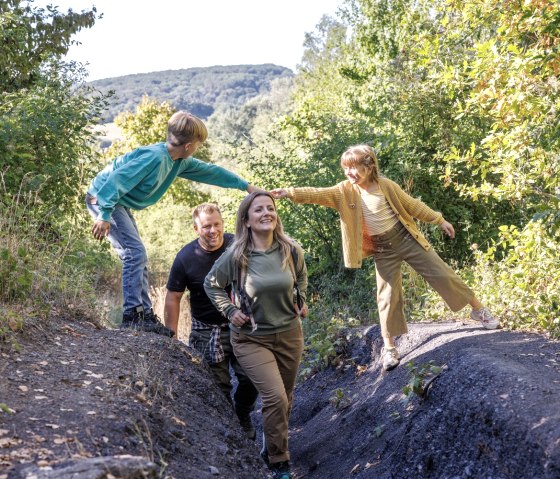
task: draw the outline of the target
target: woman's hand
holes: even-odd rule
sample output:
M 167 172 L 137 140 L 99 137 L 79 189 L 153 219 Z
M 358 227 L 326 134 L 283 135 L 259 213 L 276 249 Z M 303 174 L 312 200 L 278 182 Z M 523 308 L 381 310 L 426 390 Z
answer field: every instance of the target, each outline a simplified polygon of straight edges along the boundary
M 286 189 L 281 188 L 277 188 L 270 191 L 271 195 L 276 199 L 280 199 L 285 198 L 288 196 L 288 193 Z
M 453 239 L 455 236 L 455 231 L 453 225 L 446 221 L 444 221 L 440 226 L 443 231 L 451 238 Z
M 241 310 L 236 310 L 230 319 L 231 323 L 236 327 L 240 328 L 241 327 L 247 322 L 250 320 L 249 316 L 245 315 Z
M 308 313 L 308 307 L 306 303 L 304 303 L 302 307 L 303 308 L 299 308 L 297 304 L 294 305 L 295 307 L 296 312 L 298 316 L 303 317 L 301 318 L 307 317 Z

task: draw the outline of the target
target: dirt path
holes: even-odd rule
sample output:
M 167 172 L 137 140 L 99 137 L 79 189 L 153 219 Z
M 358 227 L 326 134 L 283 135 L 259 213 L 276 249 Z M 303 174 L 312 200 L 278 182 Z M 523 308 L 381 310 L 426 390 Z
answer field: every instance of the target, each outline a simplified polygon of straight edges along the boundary
M 381 373 L 379 331 L 374 327 L 349 345 L 340 366 L 324 370 L 297 387 L 293 411 L 290 448 L 297 479 L 359 478 L 394 479 L 446 478 L 509 479 L 560 479 L 560 344 L 538 335 L 485 331 L 475 326 L 457 323 L 415 324 L 398 345 L 404 356 L 400 367 L 389 373 Z M 48 330 L 31 327 L 20 340 L 23 349 L 18 354 L 0 342 L 0 401 L 14 412 L 0 411 L 0 479 L 84 477 L 60 473 L 62 469 L 95 457 L 107 458 L 124 454 L 143 457 L 145 472 L 153 465 L 152 475 L 115 474 L 120 477 L 264 479 L 268 473 L 258 457 L 258 444 L 246 439 L 232 412 L 197 356 L 181 343 L 151 334 L 97 329 L 88 323 L 54 321 Z M 426 401 L 413 395 L 407 407 L 402 402 L 402 388 L 410 378 L 405 363 L 412 360 L 419 366 L 431 360 L 445 368 L 432 384 Z
M 259 458 L 256 444 L 246 439 L 231 409 L 198 357 L 191 355 L 190 349 L 178 342 L 153 334 L 100 330 L 83 323 L 61 323 L 58 328 L 43 334 L 39 331 L 31 331 L 30 337 L 21 338 L 23 348 L 20 353 L 3 351 L 0 358 L 0 402 L 8 405 L 15 413 L 0 412 L 0 478 L 29 478 L 41 471 L 29 466 L 42 466 L 46 475 L 49 467 L 57 469 L 97 456 L 129 455 L 142 456 L 157 464 L 157 477 L 207 478 L 265 477 L 266 471 Z
M 299 477 L 308 479 L 349 478 L 402 479 L 428 478 L 533 479 L 560 479 L 560 344 L 538 335 L 499 331 L 486 331 L 476 326 L 454 323 L 411 324 L 410 332 L 396 344 L 404 356 L 400 366 L 389 373 L 381 372 L 379 330 L 375 327 L 367 331 L 364 338 L 349 345 L 345 361 L 336 368 L 323 371 L 301 385 L 297 392 L 292 418 L 291 448 Z M 418 366 L 432 361 L 445 368 L 432 383 L 426 401 L 415 395 L 405 407 L 402 389 L 408 382 L 410 375 L 405 363 L 412 361 Z

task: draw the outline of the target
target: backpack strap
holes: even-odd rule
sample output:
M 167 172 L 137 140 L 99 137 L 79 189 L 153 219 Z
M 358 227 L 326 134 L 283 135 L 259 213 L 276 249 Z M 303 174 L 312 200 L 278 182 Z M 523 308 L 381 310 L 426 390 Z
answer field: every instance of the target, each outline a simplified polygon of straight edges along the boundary
M 300 271 L 297 271 L 297 267 L 299 258 L 297 250 L 295 246 L 291 244 L 291 256 L 293 268 L 291 268 L 294 279 L 294 288 L 296 292 L 296 300 L 299 310 L 303 307 L 304 303 L 297 281 L 297 277 Z
M 249 316 L 251 324 L 252 332 L 253 332 L 257 329 L 257 325 L 254 319 L 251 307 L 251 303 L 245 289 L 245 286 L 247 274 L 246 268 L 242 268 L 238 263 L 237 268 L 236 274 L 237 278 L 237 291 L 239 299 L 240 308 L 243 313 Z

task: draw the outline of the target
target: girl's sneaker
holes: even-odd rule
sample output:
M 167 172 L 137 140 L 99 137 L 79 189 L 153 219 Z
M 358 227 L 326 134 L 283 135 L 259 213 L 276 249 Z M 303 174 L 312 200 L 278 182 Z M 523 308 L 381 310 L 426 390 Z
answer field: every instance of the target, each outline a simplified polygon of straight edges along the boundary
M 485 329 L 490 329 L 490 330 L 498 328 L 500 324 L 498 319 L 494 318 L 490 311 L 484 307 L 477 310 L 472 309 L 471 314 L 471 318 L 476 321 L 479 321 Z
M 387 372 L 397 367 L 400 362 L 400 357 L 398 352 L 396 348 L 388 348 L 384 347 L 382 351 L 382 355 L 383 367 Z

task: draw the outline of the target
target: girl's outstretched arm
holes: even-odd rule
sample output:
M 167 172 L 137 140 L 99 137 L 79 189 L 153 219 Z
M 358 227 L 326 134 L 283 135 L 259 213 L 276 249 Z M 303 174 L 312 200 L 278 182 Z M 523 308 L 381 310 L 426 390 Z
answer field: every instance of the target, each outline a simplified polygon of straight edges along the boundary
M 270 190 L 270 192 L 275 199 L 279 199 L 286 198 L 288 195 L 288 193 L 286 189 L 282 188 L 275 188 L 277 189 Z
M 339 209 L 343 199 L 339 185 L 334 185 L 336 186 L 317 188 L 309 187 L 301 187 L 277 188 L 270 191 L 274 198 L 277 199 L 287 198 L 296 203 L 311 204 L 315 204 L 332 208 Z

